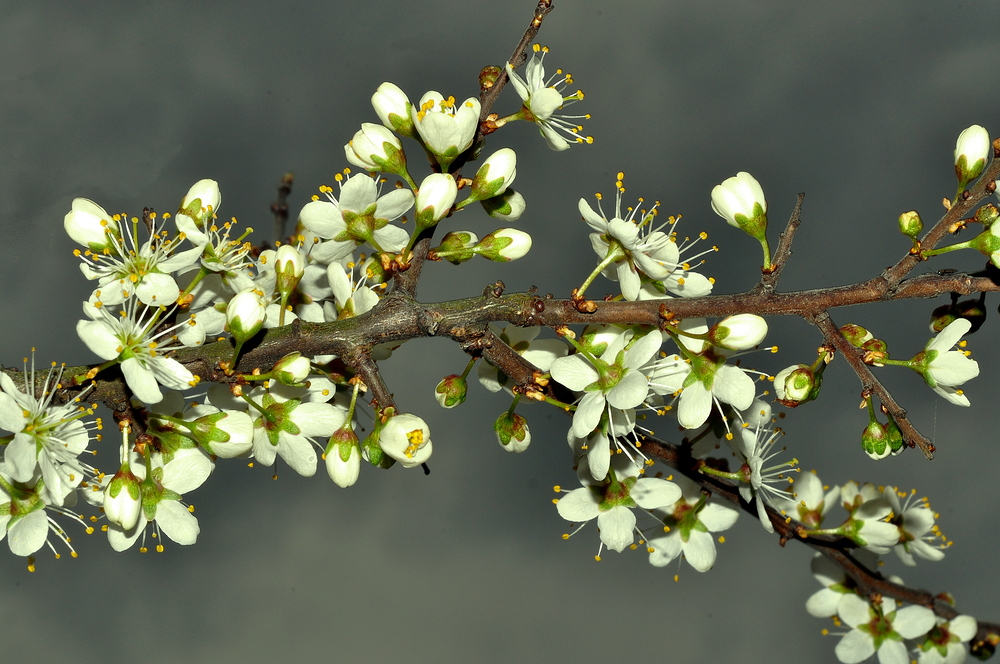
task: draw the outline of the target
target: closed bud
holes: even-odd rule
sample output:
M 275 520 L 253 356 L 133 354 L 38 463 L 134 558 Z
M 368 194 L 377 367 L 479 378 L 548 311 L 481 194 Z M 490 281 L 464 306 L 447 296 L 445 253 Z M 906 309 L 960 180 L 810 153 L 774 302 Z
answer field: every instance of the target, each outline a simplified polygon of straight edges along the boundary
M 253 421 L 246 412 L 231 410 L 223 410 L 197 418 L 190 424 L 194 425 L 188 431 L 198 444 L 211 454 L 221 458 L 233 458 L 247 456 L 252 448 L 253 440 Z
M 887 414 L 888 421 L 885 427 L 891 452 L 893 456 L 900 454 L 906 447 L 904 442 L 902 433 L 892 416 Z
M 356 483 L 360 473 L 361 450 L 358 439 L 350 426 L 349 422 L 346 423 L 332 435 L 326 448 L 324 458 L 327 470 L 331 480 L 341 488 L 347 488 Z
M 67 233 L 74 241 L 96 253 L 117 253 L 114 242 L 109 235 L 120 238 L 121 234 L 118 223 L 103 208 L 92 201 L 84 198 L 75 198 L 72 204 L 71 211 L 64 217 L 64 228 Z
M 286 355 L 282 358 L 273 366 L 272 373 L 275 379 L 283 384 L 293 386 L 301 386 L 310 373 L 311 365 L 310 359 L 304 356 L 300 352 L 296 351 Z
M 866 454 L 873 459 L 878 460 L 884 459 L 893 452 L 890 442 L 890 438 L 885 426 L 873 418 L 862 434 L 862 446 Z
M 503 194 L 485 200 L 479 201 L 489 216 L 504 222 L 513 222 L 520 218 L 526 209 L 526 204 L 522 195 L 513 189 L 508 188 Z
M 277 248 L 274 256 L 276 277 L 276 287 L 283 297 L 287 298 L 295 289 L 304 274 L 305 264 L 305 259 L 301 252 L 292 245 L 285 244 Z
M 397 86 L 389 82 L 384 82 L 378 88 L 371 98 L 373 108 L 385 127 L 393 130 L 401 135 L 413 138 L 417 136 L 410 114 L 412 105 L 403 91 Z
M 131 472 L 129 462 L 124 462 L 109 483 L 105 490 L 103 503 L 105 514 L 110 522 L 118 525 L 125 531 L 132 530 L 137 524 L 142 505 L 140 488 L 141 480 Z
M 226 309 L 226 328 L 239 344 L 246 342 L 261 330 L 265 318 L 266 304 L 262 293 L 254 288 L 248 288 L 236 294 L 230 301 Z
M 714 211 L 732 226 L 743 230 L 753 237 L 759 239 L 763 239 L 766 229 L 766 216 L 767 204 L 760 183 L 747 172 L 741 172 L 729 178 L 713 188 L 712 195 L 712 206 Z
M 395 464 L 395 460 L 384 452 L 380 445 L 380 437 L 384 424 L 376 421 L 375 427 L 371 433 L 361 442 L 362 457 L 368 461 L 372 466 L 384 469 L 390 468 Z
M 479 242 L 478 236 L 470 231 L 454 231 L 448 233 L 443 237 L 439 246 L 431 251 L 431 258 L 442 258 L 456 265 L 469 260 L 475 256 L 474 248 Z
M 968 183 L 978 177 L 983 170 L 990 151 L 991 145 L 989 134 L 985 128 L 979 125 L 973 125 L 960 133 L 957 141 L 954 155 L 955 159 L 955 170 L 960 188 L 964 190 Z
M 528 448 L 531 438 L 529 429 L 525 418 L 516 413 L 505 412 L 495 421 L 494 428 L 498 442 L 505 451 L 513 453 L 519 453 L 524 451 Z
M 517 229 L 505 228 L 497 230 L 483 238 L 474 248 L 475 253 L 495 262 L 506 262 L 523 257 L 530 249 L 532 243 L 530 235 Z
M 481 70 L 479 77 L 479 79 L 481 90 L 487 90 L 491 89 L 502 72 L 503 71 L 500 67 L 493 65 L 488 65 Z
M 732 351 L 740 351 L 752 348 L 759 344 L 765 338 L 768 329 L 766 321 L 762 317 L 752 314 L 737 314 L 726 318 L 713 326 L 708 332 L 708 336 L 713 345 Z
M 873 335 L 866 329 L 858 325 L 851 323 L 847 323 L 840 328 L 841 334 L 854 346 L 860 348 L 868 341 L 872 339 Z
M 362 123 L 362 127 L 345 147 L 345 156 L 350 163 L 368 171 L 378 171 L 397 174 L 401 175 L 406 172 L 406 160 L 400 141 L 388 128 L 372 123 Z
M 446 173 L 437 173 L 427 176 L 421 183 L 416 197 L 415 210 L 415 221 L 418 229 L 422 230 L 433 226 L 450 212 L 456 200 L 458 191 L 457 185 L 453 177 Z
M 503 194 L 516 177 L 516 154 L 511 148 L 502 148 L 488 157 L 478 170 L 473 180 L 469 197 L 466 202 L 488 199 Z
M 956 303 L 953 303 L 940 306 L 934 309 L 931 315 L 930 326 L 931 331 L 937 333 L 944 329 L 957 318 Z
M 901 214 L 898 221 L 900 230 L 903 234 L 913 239 L 923 230 L 923 224 L 919 214 L 915 211 L 910 211 Z
M 194 184 L 181 201 L 177 215 L 183 215 L 193 221 L 198 230 L 210 225 L 221 204 L 221 193 L 217 182 L 210 179 L 203 179 Z
M 386 270 L 381 259 L 381 254 L 375 252 L 363 263 L 361 268 L 369 282 L 374 285 L 387 283 L 393 276 Z
M 454 374 L 444 377 L 435 388 L 435 397 L 438 402 L 443 408 L 450 409 L 459 405 L 465 401 L 467 393 L 467 381 L 463 376 Z
M 993 224 L 1000 215 L 1000 211 L 995 204 L 989 203 L 981 207 L 975 212 L 975 220 L 987 227 Z

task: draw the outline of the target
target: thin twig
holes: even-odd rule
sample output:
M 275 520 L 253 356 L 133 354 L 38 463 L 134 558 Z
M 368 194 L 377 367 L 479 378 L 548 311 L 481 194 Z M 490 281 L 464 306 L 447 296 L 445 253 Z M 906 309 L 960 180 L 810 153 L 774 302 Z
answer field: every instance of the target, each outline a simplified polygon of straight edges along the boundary
M 785 229 L 782 233 L 772 261 L 772 269 L 762 275 L 761 280 L 753 290 L 755 292 L 774 292 L 780 275 L 788 258 L 792 255 L 791 247 L 794 235 L 801 222 L 800 217 L 802 204 L 805 194 L 799 193 L 793 210 Z
M 852 552 L 858 545 L 843 536 L 816 536 L 804 535 L 805 525 L 767 505 L 766 512 L 782 545 L 789 540 L 796 540 L 818 551 L 837 565 L 852 579 L 862 595 L 871 599 L 881 596 L 888 597 L 929 608 L 937 615 L 947 620 L 955 618 L 960 612 L 939 596 L 887 580 L 880 574 L 863 566 L 853 557 Z M 691 457 L 689 445 L 675 445 L 651 436 L 643 436 L 641 451 L 648 456 L 664 463 L 697 483 L 714 497 L 723 499 L 757 519 L 756 507 L 742 500 L 737 487 L 720 478 L 698 472 L 698 460 Z M 989 643 L 995 635 L 1000 634 L 1000 624 L 978 621 L 978 630 L 974 642 Z
M 918 446 L 928 460 L 933 458 L 935 448 L 931 441 L 924 436 L 909 422 L 905 411 L 875 376 L 870 367 L 864 362 L 860 353 L 843 335 L 827 312 L 822 312 L 809 319 L 821 332 L 826 340 L 838 350 L 858 376 L 862 383 L 863 393 L 876 395 L 899 427 L 905 441 L 910 445 Z
M 277 199 L 271 203 L 270 209 L 274 215 L 274 223 L 272 235 L 272 241 L 276 246 L 285 240 L 285 230 L 286 224 L 289 214 L 289 208 L 287 202 L 287 198 L 291 191 L 292 185 L 294 180 L 294 176 L 292 172 L 288 172 L 282 178 L 277 189 Z

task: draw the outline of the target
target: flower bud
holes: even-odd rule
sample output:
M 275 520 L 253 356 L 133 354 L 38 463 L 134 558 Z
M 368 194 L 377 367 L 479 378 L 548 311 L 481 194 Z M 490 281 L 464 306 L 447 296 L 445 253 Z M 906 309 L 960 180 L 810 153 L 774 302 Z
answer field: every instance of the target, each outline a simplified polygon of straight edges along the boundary
M 406 173 L 406 159 L 400 141 L 394 134 L 383 126 L 372 123 L 362 123 L 362 127 L 345 147 L 345 154 L 348 161 L 352 164 L 368 171 L 379 171 L 388 173 L 401 174 Z
M 374 427 L 367 437 L 361 443 L 361 452 L 362 458 L 368 461 L 372 466 L 386 469 L 390 468 L 396 463 L 394 459 L 386 454 L 382 449 L 380 445 L 380 437 L 385 424 L 376 419 Z
M 515 221 L 521 217 L 526 207 L 525 201 L 522 195 L 513 189 L 508 188 L 503 194 L 485 200 L 479 201 L 489 216 L 505 222 L 510 222 Z
M 347 421 L 345 424 L 332 435 L 326 448 L 324 458 L 329 476 L 333 482 L 342 488 L 347 488 L 356 483 L 360 473 L 361 452 L 358 439 Z
M 708 336 L 713 345 L 729 350 L 736 351 L 747 350 L 756 346 L 765 338 L 768 329 L 766 321 L 762 317 L 752 314 L 737 314 L 726 318 L 713 326 L 708 332 Z
M 906 446 L 904 442 L 902 433 L 892 416 L 887 414 L 888 420 L 885 426 L 892 455 L 894 456 L 899 454 L 904 450 Z
M 274 262 L 276 277 L 276 287 L 283 298 L 287 298 L 295 289 L 304 274 L 305 266 L 305 259 L 301 252 L 292 245 L 284 244 L 275 251 Z
M 823 376 L 814 374 L 809 366 L 804 364 L 789 366 L 774 376 L 774 387 L 777 400 L 786 407 L 793 408 L 817 397 Z
M 523 257 L 530 249 L 532 243 L 530 235 L 517 229 L 505 228 L 493 232 L 482 239 L 474 248 L 475 253 L 495 262 L 507 262 Z
M 446 173 L 436 173 L 427 176 L 421 183 L 416 197 L 415 210 L 415 221 L 418 229 L 422 230 L 433 226 L 450 212 L 457 197 L 457 185 L 453 177 Z
M 959 182 L 959 186 L 963 191 L 968 183 L 978 177 L 984 168 L 990 151 L 991 145 L 989 134 L 986 129 L 979 125 L 973 125 L 960 133 L 957 141 L 954 155 L 955 159 L 955 171 Z
M 406 468 L 417 466 L 427 461 L 432 451 L 432 445 L 427 424 L 420 417 L 410 414 L 402 414 L 392 417 L 383 427 L 379 441 L 381 448 L 385 454 L 394 459 Z
M 481 90 L 487 90 L 491 89 L 503 71 L 501 68 L 495 65 L 486 65 L 481 71 L 479 75 L 479 79 Z
M 410 114 L 412 105 L 400 88 L 389 82 L 384 82 L 378 87 L 371 100 L 374 109 L 384 126 L 395 131 L 401 135 L 413 138 L 417 136 Z
M 253 442 L 253 421 L 246 412 L 225 409 L 219 412 L 206 415 L 194 420 L 190 434 L 198 443 L 202 447 L 210 453 L 220 458 L 233 458 L 246 456 L 250 452 Z
M 116 253 L 115 244 L 109 236 L 121 237 L 118 223 L 100 206 L 86 198 L 75 198 L 72 204 L 71 211 L 64 217 L 64 229 L 72 240 L 96 253 L 102 253 L 107 250 L 112 253 Z
M 1000 267 L 1000 224 L 993 223 L 984 231 L 974 238 L 968 241 L 970 248 L 976 249 L 988 257 L 994 266 Z
M 487 199 L 503 194 L 516 177 L 516 154 L 511 148 L 502 148 L 486 159 L 474 177 L 468 202 Z
M 994 223 L 999 216 L 1000 218 L 1000 211 L 995 204 L 989 203 L 981 207 L 975 212 L 975 220 L 987 227 Z
M 747 172 L 741 172 L 714 187 L 712 193 L 712 206 L 714 211 L 732 226 L 743 230 L 760 241 L 765 235 L 767 221 L 766 216 L 767 204 L 761 187 L 757 180 Z
M 903 234 L 913 239 L 923 230 L 923 224 L 919 214 L 915 211 L 910 211 L 901 214 L 898 221 L 900 230 Z
M 475 256 L 474 246 L 479 242 L 478 236 L 470 231 L 455 231 L 448 233 L 443 237 L 439 246 L 431 251 L 432 258 L 443 258 L 456 265 L 469 260 Z
M 385 269 L 381 260 L 381 253 L 373 252 L 371 256 L 362 264 L 361 269 L 366 276 L 367 281 L 374 285 L 387 283 L 392 278 L 392 274 Z
M 893 451 L 890 442 L 889 436 L 887 430 L 881 423 L 873 418 L 870 423 L 865 429 L 862 434 L 862 446 L 865 452 L 873 459 L 880 460 L 890 455 Z
M 525 418 L 518 414 L 505 412 L 495 421 L 494 428 L 498 442 L 505 451 L 515 453 L 523 452 L 528 448 L 531 438 L 529 429 Z
M 866 361 L 877 367 L 885 366 L 879 360 L 888 357 L 887 343 L 882 339 L 872 338 L 862 344 L 861 348 L 866 351 Z
M 272 373 L 275 379 L 283 384 L 293 386 L 301 386 L 310 373 L 311 365 L 310 359 L 304 356 L 300 352 L 296 351 L 286 355 L 282 358 L 273 366 Z
M 140 488 L 141 480 L 131 472 L 129 464 L 126 460 L 105 489 L 103 506 L 109 522 L 119 525 L 125 531 L 132 530 L 137 524 L 142 505 Z
M 842 326 L 840 329 L 841 334 L 854 346 L 860 348 L 868 341 L 872 339 L 873 335 L 866 329 L 853 323 L 849 323 Z
M 465 401 L 467 393 L 467 380 L 462 376 L 453 374 L 443 378 L 435 388 L 435 397 L 438 402 L 443 408 L 450 409 L 459 405 Z
M 203 179 L 194 184 L 181 201 L 177 214 L 186 216 L 192 220 L 197 228 L 201 229 L 210 224 L 221 204 L 221 193 L 217 182 L 210 179 Z
M 236 294 L 230 301 L 226 309 L 226 330 L 241 344 L 250 339 L 261 330 L 265 318 L 266 304 L 262 293 L 254 288 L 248 288 Z

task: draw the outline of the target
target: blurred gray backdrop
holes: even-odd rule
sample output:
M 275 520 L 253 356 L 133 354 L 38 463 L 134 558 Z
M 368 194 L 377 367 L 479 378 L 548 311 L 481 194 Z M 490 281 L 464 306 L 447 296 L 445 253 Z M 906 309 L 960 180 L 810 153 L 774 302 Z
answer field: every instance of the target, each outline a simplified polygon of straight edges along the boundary
M 88 537 L 70 525 L 79 560 L 40 551 L 34 575 L 21 559 L 0 551 L 0 613 L 5 661 L 414 661 L 587 661 L 655 658 L 661 661 L 772 661 L 778 651 L 797 661 L 833 661 L 836 637 L 820 635 L 830 623 L 806 616 L 803 603 L 819 587 L 809 573 L 810 551 L 793 543 L 783 549 L 748 517 L 727 533 L 715 568 L 702 576 L 687 566 L 652 569 L 641 551 L 593 558 L 599 542 L 593 525 L 571 539 L 551 503 L 553 484 L 573 485 L 563 416 L 537 406 L 524 408 L 534 439 L 525 455 L 509 456 L 495 444 L 491 424 L 508 403 L 472 385 L 464 408 L 442 412 L 431 395 L 440 376 L 461 371 L 467 361 L 453 344 L 427 339 L 404 346 L 383 368 L 402 408 L 427 416 L 435 438 L 432 472 L 364 469 L 357 486 L 341 491 L 321 472 L 306 481 L 284 467 L 275 483 L 268 469 L 220 462 L 211 481 L 191 496 L 203 531 L 195 548 L 167 544 L 164 554 L 113 553 L 100 532 Z M 909 248 L 895 227 L 899 212 L 917 208 L 929 222 L 942 214 L 941 198 L 954 193 L 952 154 L 958 132 L 976 122 L 1000 133 L 995 74 L 1000 44 L 991 31 L 1000 17 L 997 2 L 557 2 L 538 39 L 552 49 L 545 63 L 573 73 L 594 144 L 552 154 L 531 126 L 509 126 L 486 149 L 509 145 L 519 151 L 517 186 L 529 204 L 517 226 L 533 234 L 535 251 L 517 264 L 429 265 L 419 295 L 429 301 L 471 296 L 493 280 L 566 297 L 596 262 L 576 208 L 579 197 L 612 196 L 615 172 L 626 171 L 627 202 L 660 200 L 663 214 L 682 214 L 681 236 L 705 231 L 721 249 L 705 266 L 720 293 L 747 289 L 758 276 L 759 247 L 712 214 L 710 188 L 742 169 L 755 174 L 767 194 L 772 227 L 782 227 L 799 191 L 807 193 L 796 249 L 781 282 L 784 290 L 829 286 L 870 278 Z M 416 100 L 429 88 L 460 99 L 477 94 L 477 73 L 486 64 L 502 65 L 529 21 L 535 2 L 368 0 L 363 3 L 244 2 L 0 3 L 0 223 L 5 235 L 0 272 L 3 324 L 1 363 L 16 364 L 36 346 L 39 363 L 94 361 L 72 331 L 91 286 L 80 274 L 61 223 L 75 196 L 89 197 L 109 210 L 138 214 L 144 205 L 172 212 L 192 182 L 210 176 L 223 188 L 222 216 L 265 231 L 278 179 L 293 170 L 292 215 L 345 164 L 342 148 L 363 121 L 376 121 L 368 98 L 381 81 L 392 80 Z M 950 406 L 901 369 L 880 374 L 940 448 L 932 464 L 913 452 L 875 464 L 858 449 L 864 421 L 856 379 L 840 360 L 828 370 L 822 401 L 790 413 L 783 423 L 790 452 L 832 484 L 854 479 L 917 489 L 939 511 L 941 528 L 955 543 L 943 562 L 905 569 L 891 558 L 885 569 L 929 590 L 953 592 L 962 610 L 996 620 L 998 576 L 996 397 L 995 319 L 969 342 L 984 374 L 966 387 L 972 409 Z M 833 312 L 835 321 L 868 324 L 902 357 L 923 347 L 931 301 Z M 772 373 L 791 363 L 811 360 L 820 335 L 801 320 L 778 320 L 769 338 L 783 349 L 744 360 Z M 979 268 L 981 256 L 954 255 L 926 267 Z M 460 224 L 483 235 L 497 225 L 474 210 Z M 510 89 L 495 110 L 511 113 L 520 104 Z M 111 447 L 102 449 L 97 465 L 114 465 Z

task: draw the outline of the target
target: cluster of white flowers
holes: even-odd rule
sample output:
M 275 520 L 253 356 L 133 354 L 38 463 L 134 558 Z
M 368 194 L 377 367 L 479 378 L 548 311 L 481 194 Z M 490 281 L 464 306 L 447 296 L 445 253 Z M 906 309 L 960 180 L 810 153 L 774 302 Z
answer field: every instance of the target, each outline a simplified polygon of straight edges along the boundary
M 173 216 L 147 212 L 142 219 L 110 214 L 95 202 L 77 197 L 63 221 L 85 277 L 97 283 L 76 326 L 78 336 L 103 362 L 71 377 L 54 366 L 39 386 L 33 365 L 20 386 L 0 371 L 0 427 L 12 435 L 0 439 L 0 535 L 16 555 L 29 556 L 60 541 L 76 555 L 57 517 L 69 518 L 92 530 L 74 509 L 80 498 L 103 511 L 110 546 L 120 552 L 147 538 L 194 545 L 201 529 L 184 497 L 211 477 L 217 459 L 239 458 L 276 468 L 278 459 L 302 476 L 314 476 L 322 458 L 332 482 L 347 488 L 358 481 L 362 459 L 377 467 L 426 465 L 434 446 L 425 420 L 383 403 L 365 440 L 355 434 L 358 397 L 366 386 L 334 355 L 307 357 L 293 351 L 264 372 L 239 373 L 241 349 L 267 330 L 294 322 L 331 323 L 377 311 L 389 281 L 412 267 L 415 245 L 474 203 L 502 222 L 517 222 L 527 205 L 514 187 L 518 157 L 509 147 L 490 153 L 470 176 L 460 171 L 480 158 L 482 136 L 518 119 L 534 123 L 553 151 L 593 141 L 563 108 L 582 99 L 584 93 L 563 94 L 573 78 L 559 70 L 547 79 L 543 63 L 547 49 L 536 46 L 521 78 L 508 62 L 505 72 L 523 104 L 510 116 L 485 115 L 476 97 L 459 102 L 432 89 L 414 105 L 400 88 L 386 81 L 370 98 L 381 124 L 364 123 L 344 147 L 345 159 L 363 172 L 345 169 L 302 208 L 291 241 L 257 253 L 233 220 L 219 224 L 219 183 L 206 178 L 192 185 Z M 733 360 L 760 347 L 769 330 L 763 317 L 744 312 L 715 320 L 665 317 L 661 327 L 588 325 L 579 334 L 560 326 L 557 339 L 538 339 L 541 327 L 491 326 L 485 336 L 510 348 L 507 357 L 531 368 L 528 384 L 514 385 L 496 354 L 478 364 L 478 379 L 489 392 L 508 391 L 514 403 L 493 423 L 498 442 L 507 452 L 524 452 L 532 439 L 526 419 L 513 411 L 524 396 L 573 413 L 567 437 L 580 485 L 555 502 L 559 516 L 581 527 L 596 518 L 601 545 L 617 552 L 644 544 L 651 564 L 660 568 L 682 558 L 700 573 L 712 569 L 717 557 L 716 534 L 732 528 L 740 512 L 689 477 L 643 477 L 653 462 L 642 449 L 656 416 L 693 434 L 682 445 L 689 473 L 717 491 L 727 482 L 768 533 L 786 525 L 783 536 L 840 538 L 861 565 L 873 569 L 892 550 L 907 567 L 920 558 L 940 561 L 948 545 L 925 498 L 870 484 L 825 487 L 815 473 L 799 474 L 798 459 L 775 460 L 785 452 L 766 392 L 758 393 L 754 373 Z M 623 208 L 624 173 L 617 173 L 614 210 L 578 200 L 598 262 L 570 300 L 581 312 L 597 310 L 584 296 L 599 274 L 619 285 L 606 300 L 663 300 L 710 295 L 715 281 L 695 271 L 717 247 L 698 248 L 708 235 L 679 239 L 676 216 L 657 225 L 660 203 Z M 880 662 L 906 662 L 911 649 L 921 662 L 961 662 L 977 625 L 964 614 L 946 621 L 924 606 L 899 607 L 892 598 L 864 594 L 839 566 L 818 555 L 812 569 L 823 588 L 807 600 L 807 612 L 849 628 L 835 648 L 841 662 L 859 662 L 878 652 Z M 839 331 L 871 367 L 906 366 L 953 405 L 970 405 L 960 386 L 980 373 L 961 339 L 973 329 L 971 317 L 953 316 L 912 360 L 891 359 L 885 342 L 853 323 Z M 79 460 L 102 423 L 84 424 L 95 408 L 78 404 L 90 388 L 65 405 L 53 398 L 64 386 L 79 388 L 105 371 L 119 372 L 132 397 L 130 412 L 117 414 L 122 437 L 116 473 L 108 475 Z M 776 272 L 767 239 L 767 202 L 759 181 L 741 171 L 712 189 L 711 206 L 726 222 L 760 241 L 763 275 Z M 425 255 L 458 264 L 479 256 L 497 262 L 517 260 L 531 249 L 530 235 L 504 226 L 480 238 L 469 230 L 450 230 Z M 814 364 L 793 364 L 773 376 L 775 401 L 792 408 L 817 398 L 833 346 L 821 348 Z M 954 154 L 960 194 L 982 173 L 988 157 L 989 134 L 975 125 L 961 134 Z M 227 380 L 194 394 L 200 379 L 178 353 L 216 338 L 232 345 L 232 358 L 213 367 Z M 879 423 L 871 395 L 865 395 L 871 421 L 861 439 L 865 452 L 877 460 L 903 451 L 902 436 L 894 421 Z M 971 241 L 923 253 L 923 258 L 959 248 L 976 248 L 1000 265 L 1000 224 L 979 219 L 988 229 Z M 444 409 L 463 404 L 475 356 L 463 373 L 442 378 L 434 394 Z M 433 170 L 417 183 L 410 172 L 402 138 L 417 142 Z M 920 216 L 907 212 L 899 225 L 919 249 Z M 823 527 L 836 503 L 848 514 L 837 527 Z M 365 350 L 375 360 L 387 359 L 396 346 L 383 344 Z M 412 209 L 412 232 L 403 228 Z M 718 458 L 724 440 L 729 458 Z

